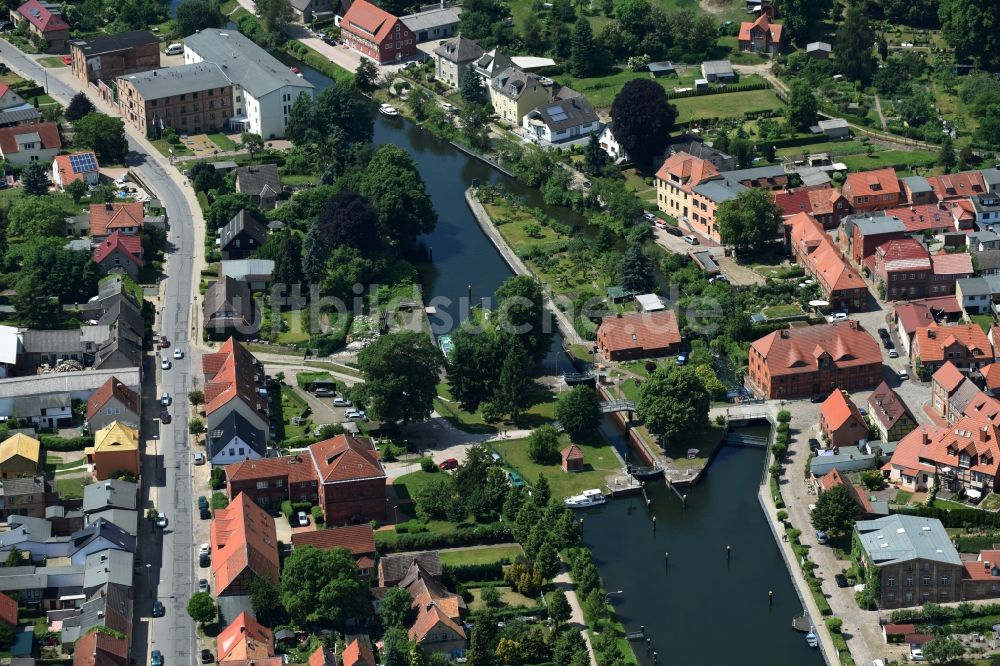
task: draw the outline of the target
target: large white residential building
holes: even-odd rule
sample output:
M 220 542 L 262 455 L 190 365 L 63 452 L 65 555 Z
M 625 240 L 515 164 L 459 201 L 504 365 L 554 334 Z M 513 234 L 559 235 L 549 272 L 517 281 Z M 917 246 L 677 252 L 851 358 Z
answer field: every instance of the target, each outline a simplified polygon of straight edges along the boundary
M 306 94 L 313 97 L 314 85 L 292 72 L 289 67 L 283 64 L 236 30 L 205 29 L 184 39 L 184 62 L 188 64 L 206 61 L 217 64 L 233 84 L 233 116 L 229 123 L 232 130 L 253 132 L 267 140 L 284 138 L 290 109 L 299 95 Z

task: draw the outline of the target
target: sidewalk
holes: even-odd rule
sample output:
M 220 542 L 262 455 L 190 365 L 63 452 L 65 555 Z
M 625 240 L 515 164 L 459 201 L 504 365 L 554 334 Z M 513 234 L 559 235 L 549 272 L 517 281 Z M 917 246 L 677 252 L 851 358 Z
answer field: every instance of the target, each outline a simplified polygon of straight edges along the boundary
M 568 623 L 581 626 L 581 635 L 585 643 L 590 659 L 590 666 L 597 666 L 597 663 L 593 647 L 591 643 L 583 613 L 574 584 L 570 575 L 564 564 L 562 570 L 552 581 L 564 591 L 571 610 L 571 615 Z

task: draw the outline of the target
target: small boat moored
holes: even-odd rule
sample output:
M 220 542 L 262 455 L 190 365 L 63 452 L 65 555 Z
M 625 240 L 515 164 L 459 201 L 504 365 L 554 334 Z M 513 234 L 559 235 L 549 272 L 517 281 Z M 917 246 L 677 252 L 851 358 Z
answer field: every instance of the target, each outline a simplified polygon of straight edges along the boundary
M 379 110 L 380 113 L 387 116 L 398 116 L 399 112 L 393 106 L 384 103 L 380 105 Z
M 817 635 L 811 630 L 806 636 L 806 640 L 808 645 L 813 648 L 817 648 L 819 643 Z
M 585 490 L 582 494 L 569 497 L 564 502 L 567 507 L 572 508 L 587 508 L 593 506 L 597 506 L 606 503 L 606 498 L 600 490 L 596 489 Z

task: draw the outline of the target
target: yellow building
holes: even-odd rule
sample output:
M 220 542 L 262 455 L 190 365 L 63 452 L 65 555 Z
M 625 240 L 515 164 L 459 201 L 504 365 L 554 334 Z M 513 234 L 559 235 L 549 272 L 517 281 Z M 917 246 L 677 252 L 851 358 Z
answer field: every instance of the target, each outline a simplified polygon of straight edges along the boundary
M 0 477 L 7 478 L 34 476 L 39 469 L 40 453 L 40 442 L 32 437 L 19 433 L 0 443 Z
M 94 446 L 86 450 L 88 461 L 95 466 L 93 473 L 97 480 L 107 480 L 114 472 L 125 471 L 130 473 L 137 479 L 139 475 L 139 463 L 140 459 L 138 430 L 125 425 L 119 421 L 114 421 L 96 433 Z
M 530 111 L 535 108 L 546 104 L 550 101 L 550 90 L 541 81 L 537 75 L 526 73 L 514 67 L 508 67 L 490 82 L 490 99 L 496 113 L 502 120 L 520 127 L 522 118 Z

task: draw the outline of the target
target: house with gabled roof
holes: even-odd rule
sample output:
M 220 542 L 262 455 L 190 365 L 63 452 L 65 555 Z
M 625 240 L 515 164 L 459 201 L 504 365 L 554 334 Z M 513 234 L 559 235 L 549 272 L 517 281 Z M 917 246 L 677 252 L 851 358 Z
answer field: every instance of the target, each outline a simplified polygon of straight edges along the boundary
M 774 201 L 782 210 L 783 217 L 787 219 L 801 212 L 810 213 L 826 230 L 835 229 L 839 226 L 842 218 L 851 212 L 850 207 L 846 199 L 837 189 L 830 187 L 801 189 L 794 190 L 786 190 L 773 193 Z
M 846 391 L 835 389 L 821 405 L 820 414 L 820 428 L 824 438 L 832 448 L 857 445 L 868 439 L 867 425 L 857 406 L 849 398 Z
M 738 38 L 739 51 L 758 53 L 771 56 L 779 53 L 784 39 L 783 25 L 772 23 L 770 18 L 766 13 L 762 13 L 754 22 L 741 22 Z
M 254 255 L 267 239 L 267 229 L 253 214 L 245 210 L 240 210 L 229 222 L 218 231 L 219 245 L 222 260 L 243 259 Z
M 269 408 L 265 386 L 266 378 L 262 364 L 242 345 L 230 337 L 217 352 L 203 355 L 202 360 L 204 379 L 205 407 L 208 432 L 218 429 L 223 420 L 234 410 L 239 412 L 245 419 L 256 427 L 266 431 L 269 425 Z
M 207 457 L 212 466 L 222 466 L 241 461 L 256 460 L 266 457 L 268 440 L 267 432 L 248 420 L 240 411 L 234 410 L 221 419 L 207 435 L 206 443 Z
M 217 510 L 210 529 L 211 565 L 214 582 L 212 589 L 217 596 L 249 595 L 254 578 L 264 578 L 276 586 L 280 581 L 280 565 L 274 519 L 247 495 L 241 493 L 230 502 L 226 508 Z
M 835 308 L 851 311 L 862 310 L 867 306 L 868 288 L 864 280 L 837 248 L 818 220 L 810 214 L 801 212 L 784 221 L 787 242 L 797 263 L 818 283 L 826 300 Z
M 95 631 L 84 634 L 76 643 L 73 652 L 73 666 L 128 666 L 130 660 L 128 639 L 109 632 Z
M 597 346 L 612 361 L 659 357 L 675 354 L 680 350 L 681 337 L 675 312 L 671 310 L 663 310 L 656 312 L 635 312 L 621 313 L 603 319 L 597 333 Z
M 250 196 L 252 203 L 263 209 L 275 209 L 277 199 L 283 190 L 283 188 L 276 164 L 261 164 L 236 168 L 235 189 L 237 193 L 243 193 Z
M 93 260 L 101 269 L 104 273 L 121 272 L 127 274 L 133 279 L 137 278 L 140 269 L 144 266 L 143 251 L 141 240 L 138 236 L 128 235 L 116 231 L 101 241 L 93 250 Z
M 435 78 L 455 88 L 460 88 L 466 72 L 476 61 L 484 55 L 485 51 L 476 41 L 462 35 L 458 35 L 444 42 L 433 51 L 433 55 L 435 63 Z
M 139 431 L 119 421 L 113 421 L 95 433 L 94 446 L 88 447 L 85 451 L 89 463 L 93 465 L 93 476 L 99 481 L 107 479 L 118 472 L 128 472 L 138 479 L 140 472 Z
M 878 431 L 881 440 L 887 443 L 896 442 L 917 427 L 917 422 L 903 400 L 884 380 L 870 395 L 868 401 L 868 411 L 870 420 Z
M 102 518 L 73 533 L 69 538 L 70 544 L 70 557 L 73 564 L 86 564 L 87 558 L 93 554 L 109 550 L 121 550 L 134 555 L 137 551 L 137 537 L 104 518 Z
M 237 335 L 242 338 L 254 336 L 259 329 L 260 323 L 256 304 L 248 284 L 237 280 L 224 274 L 207 288 L 203 299 L 204 327 L 206 334 L 215 339 Z
M 976 170 L 950 174 L 945 174 L 927 177 L 927 180 L 934 192 L 937 201 L 949 201 L 969 198 L 986 192 L 986 184 L 980 171 Z
M 386 473 L 380 461 L 378 452 L 370 439 L 344 434 L 310 445 L 309 449 L 319 482 L 319 503 L 323 510 L 327 525 L 340 525 L 384 519 L 386 507 Z
M 867 212 L 894 207 L 900 204 L 902 191 L 894 169 L 887 168 L 863 172 L 850 173 L 846 176 L 842 192 L 847 199 L 855 212 Z
M 99 166 L 96 155 L 93 151 L 85 151 L 64 155 L 57 155 L 53 161 L 51 172 L 51 181 L 63 191 L 72 182 L 80 180 L 89 187 L 98 184 L 100 175 Z
M 918 329 L 913 341 L 912 357 L 916 363 L 917 359 L 932 373 L 937 371 L 947 360 L 964 372 L 976 370 L 993 361 L 993 348 L 986 334 L 978 324 L 957 324 L 941 325 L 933 323 L 925 327 Z
M 217 659 L 220 663 L 227 663 L 235 661 L 265 659 L 275 656 L 274 647 L 274 636 L 272 631 L 258 622 L 251 614 L 243 612 L 232 621 L 217 637 L 218 652 Z
M 138 427 L 140 417 L 141 403 L 138 393 L 115 377 L 111 377 L 91 395 L 87 402 L 86 420 L 89 428 L 93 433 L 114 421 L 118 421 L 132 427 Z
M 5 479 L 26 476 L 33 476 L 38 473 L 40 461 L 40 441 L 22 433 L 16 433 L 0 443 L 0 476 Z
M 45 41 L 47 45 L 46 51 L 52 53 L 63 52 L 70 37 L 70 27 L 57 9 L 58 5 L 37 0 L 29 0 L 17 8 L 10 10 L 10 20 L 19 26 L 23 23 L 27 25 L 29 32 Z
M 23 166 L 34 161 L 46 163 L 54 159 L 62 146 L 57 124 L 50 122 L 0 128 L 0 157 L 12 165 Z
M 373 530 L 369 524 L 359 524 L 321 530 L 298 532 L 292 534 L 292 548 L 311 546 L 321 550 L 326 550 L 336 548 L 343 548 L 351 552 L 359 569 L 359 576 L 368 577 L 374 567 L 376 550 Z
M 358 638 L 354 638 L 345 647 L 341 656 L 341 662 L 343 666 L 376 666 L 377 663 L 370 645 L 368 641 Z M 323 664 L 313 663 L 312 657 L 310 660 L 310 666 L 329 666 L 329 664 Z
M 0 128 L 29 124 L 37 124 L 41 118 L 40 111 L 30 104 L 6 83 L 0 83 Z
M 415 55 L 417 51 L 417 37 L 400 19 L 366 0 L 355 0 L 340 21 L 341 36 L 348 47 L 373 60 L 380 65 L 405 60 Z
M 495 76 L 490 82 L 490 100 L 497 115 L 506 122 L 516 126 L 521 125 L 523 117 L 532 109 L 547 103 L 551 98 L 551 90 L 538 75 L 524 71 L 515 66 L 510 66 Z
M 144 225 L 144 207 L 142 202 L 112 202 L 110 203 L 96 203 L 90 205 L 90 235 L 95 238 L 102 239 L 116 232 L 124 235 L 133 236 L 138 235 Z

